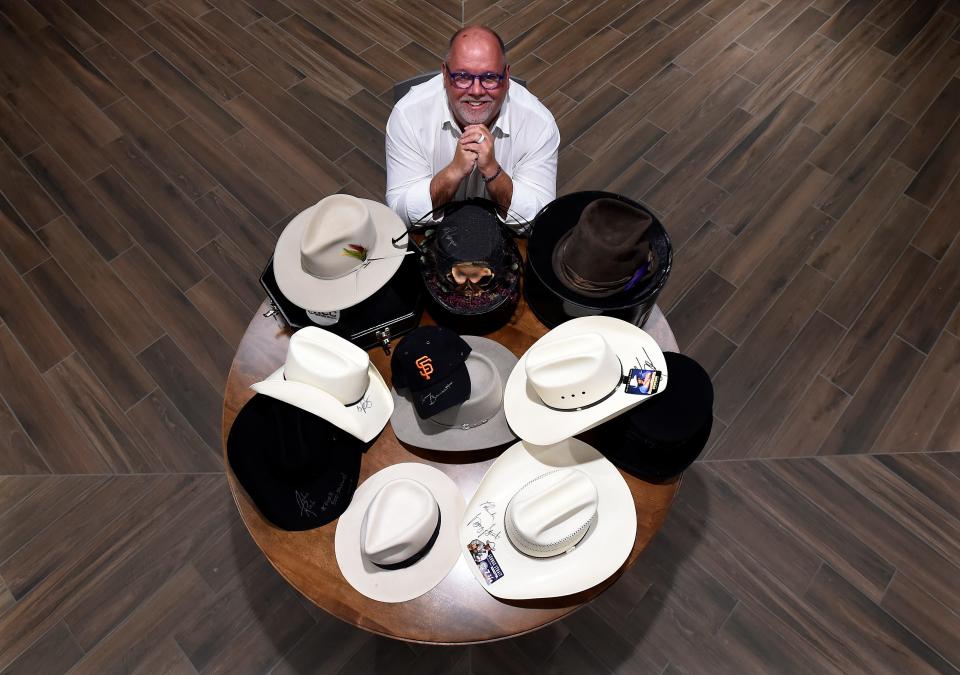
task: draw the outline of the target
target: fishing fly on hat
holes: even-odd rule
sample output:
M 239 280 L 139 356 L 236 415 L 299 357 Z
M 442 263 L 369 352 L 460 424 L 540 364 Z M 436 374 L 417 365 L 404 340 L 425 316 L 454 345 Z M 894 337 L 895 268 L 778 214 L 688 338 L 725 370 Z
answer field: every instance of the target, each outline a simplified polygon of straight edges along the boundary
M 369 297 L 388 282 L 400 266 L 406 252 L 406 245 L 398 246 L 392 242 L 403 237 L 406 229 L 400 217 L 384 204 L 343 194 L 330 195 L 297 215 L 284 229 L 277 242 L 273 262 L 277 284 L 285 297 L 301 308 L 315 312 L 329 312 L 353 306 Z

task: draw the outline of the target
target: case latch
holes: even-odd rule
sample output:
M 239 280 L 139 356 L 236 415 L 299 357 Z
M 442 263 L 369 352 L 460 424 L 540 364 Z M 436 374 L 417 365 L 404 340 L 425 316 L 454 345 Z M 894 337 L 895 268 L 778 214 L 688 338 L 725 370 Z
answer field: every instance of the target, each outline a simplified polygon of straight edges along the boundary
M 263 313 L 263 317 L 267 318 L 279 315 L 279 310 L 276 304 L 272 300 L 269 304 L 269 307 L 267 311 Z
M 376 331 L 375 334 L 376 338 L 380 340 L 380 344 L 386 355 L 390 356 L 391 352 L 390 344 L 391 336 L 391 328 L 388 326 Z

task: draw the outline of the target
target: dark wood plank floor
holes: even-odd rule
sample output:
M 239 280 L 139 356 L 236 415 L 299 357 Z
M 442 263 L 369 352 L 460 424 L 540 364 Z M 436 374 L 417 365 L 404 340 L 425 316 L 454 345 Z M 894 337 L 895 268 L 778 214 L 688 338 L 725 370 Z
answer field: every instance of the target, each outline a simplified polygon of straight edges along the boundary
M 606 672 L 951 672 L 960 668 L 960 98 L 960 2 L 950 0 L 134 0 L 0 0 L 0 668 L 15 673 Z M 502 31 L 516 73 L 555 113 L 562 133 L 559 190 L 612 189 L 649 204 L 665 221 L 676 248 L 674 271 L 661 300 L 682 347 L 709 368 L 717 389 L 716 422 L 708 450 L 688 474 L 667 525 L 637 566 L 598 600 L 566 620 L 528 636 L 483 647 L 447 649 L 406 645 L 352 629 L 305 602 L 273 572 L 240 525 L 223 478 L 218 443 L 221 393 L 233 351 L 262 295 L 255 280 L 281 226 L 303 207 L 336 190 L 382 200 L 384 189 L 383 133 L 394 81 L 437 67 L 450 33 L 465 22 L 485 22 Z

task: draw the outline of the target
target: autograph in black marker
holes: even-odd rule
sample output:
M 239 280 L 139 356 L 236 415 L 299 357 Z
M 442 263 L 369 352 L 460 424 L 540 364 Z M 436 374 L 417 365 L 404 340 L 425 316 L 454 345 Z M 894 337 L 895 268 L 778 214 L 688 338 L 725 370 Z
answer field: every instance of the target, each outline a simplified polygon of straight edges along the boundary
M 502 534 L 502 530 L 498 530 L 494 527 L 496 523 L 496 503 L 488 501 L 480 504 L 480 511 L 476 513 L 468 523 L 468 527 L 474 528 L 474 533 L 477 539 L 492 539 L 496 540 L 500 538 Z

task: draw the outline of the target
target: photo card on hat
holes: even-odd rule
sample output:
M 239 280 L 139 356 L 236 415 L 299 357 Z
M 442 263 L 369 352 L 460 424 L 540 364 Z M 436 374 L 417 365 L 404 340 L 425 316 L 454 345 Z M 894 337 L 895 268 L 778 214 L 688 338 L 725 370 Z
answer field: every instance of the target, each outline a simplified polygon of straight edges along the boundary
M 459 530 L 460 551 L 478 582 L 494 597 L 513 600 L 559 597 L 581 592 L 606 580 L 624 564 L 635 543 L 637 524 L 635 505 L 630 489 L 616 467 L 595 449 L 580 440 L 572 438 L 550 446 L 536 446 L 520 441 L 509 448 L 491 465 L 466 508 Z
M 508 424 L 520 439 L 539 445 L 557 443 L 608 420 L 666 390 L 669 380 L 666 361 L 660 348 L 650 335 L 638 327 L 623 320 L 604 316 L 589 316 L 566 321 L 543 336 L 519 359 L 506 384 L 504 395 L 504 406 Z M 648 394 L 630 392 L 628 386 L 631 369 L 659 372 L 657 389 Z

